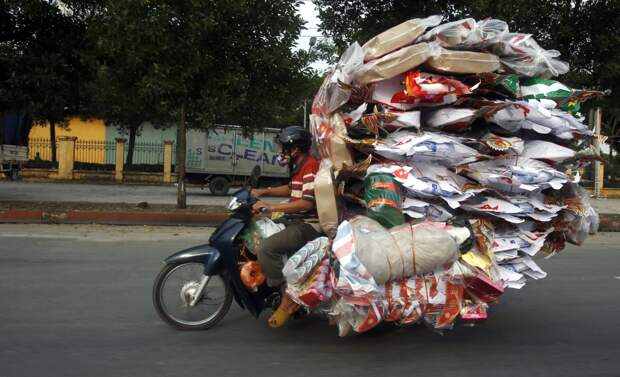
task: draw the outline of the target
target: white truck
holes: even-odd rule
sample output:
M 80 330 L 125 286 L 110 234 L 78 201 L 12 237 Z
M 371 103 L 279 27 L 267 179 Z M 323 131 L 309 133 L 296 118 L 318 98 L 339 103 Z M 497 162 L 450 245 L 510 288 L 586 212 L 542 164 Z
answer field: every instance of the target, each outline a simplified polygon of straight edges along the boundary
M 28 135 L 33 123 L 31 118 L 26 116 L 11 114 L 0 116 L 0 172 L 3 173 L 12 180 L 16 180 L 22 167 L 22 165 L 28 161 Z
M 275 139 L 280 130 L 273 128 L 268 128 L 244 136 L 240 126 L 227 126 L 222 125 L 208 131 L 188 130 L 187 139 L 186 172 L 188 179 L 207 183 L 212 193 L 216 195 L 227 195 L 230 186 L 244 183 L 256 164 L 261 167 L 261 179 L 265 178 L 278 181 L 284 181 L 288 179 L 289 173 L 287 165 L 279 163 L 278 158 L 281 149 Z

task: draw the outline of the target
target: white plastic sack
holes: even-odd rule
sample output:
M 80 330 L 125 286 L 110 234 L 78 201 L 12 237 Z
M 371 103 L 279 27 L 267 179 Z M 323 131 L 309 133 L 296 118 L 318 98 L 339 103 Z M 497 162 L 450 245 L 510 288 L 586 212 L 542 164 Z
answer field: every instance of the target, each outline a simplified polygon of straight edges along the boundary
M 456 132 L 468 130 L 477 117 L 476 110 L 465 108 L 455 108 L 448 107 L 435 110 L 430 110 L 425 117 L 425 125 L 435 130 Z
M 404 199 L 403 208 L 403 213 L 415 219 L 424 219 L 436 222 L 445 222 L 452 218 L 453 214 L 440 204 L 429 202 L 414 198 L 408 197 Z
M 541 140 L 529 140 L 531 141 L 526 141 L 522 155 L 524 157 L 540 160 L 553 163 L 560 163 L 569 159 L 573 158 L 576 154 L 574 150 L 559 145 L 554 143 Z
M 526 193 L 543 190 L 548 188 L 559 189 L 569 180 L 565 174 L 556 170 L 544 162 L 524 157 L 513 156 L 508 158 L 482 161 L 470 164 L 462 171 L 466 176 L 478 182 L 483 186 L 492 188 L 503 192 L 512 193 Z
M 465 164 L 479 160 L 482 156 L 476 150 L 461 143 L 458 137 L 432 132 L 416 133 L 408 131 L 399 131 L 391 134 L 384 140 L 378 140 L 375 144 L 375 152 L 380 155 L 393 161 L 436 162 L 446 166 L 455 166 Z
M 488 113 L 487 117 L 489 121 L 498 125 L 510 132 L 516 132 L 522 129 L 532 130 L 541 134 L 551 134 L 563 139 L 572 139 L 574 134 L 587 136 L 592 135 L 592 131 L 571 115 L 561 110 L 554 108 L 558 105 L 554 101 L 545 99 L 541 100 L 533 100 L 497 103 L 499 110 Z
M 355 42 L 344 52 L 334 69 L 327 86 L 328 105 L 330 113 L 336 111 L 339 107 L 348 102 L 352 92 L 346 87 L 352 83 L 354 72 L 363 64 L 364 54 L 359 44 Z

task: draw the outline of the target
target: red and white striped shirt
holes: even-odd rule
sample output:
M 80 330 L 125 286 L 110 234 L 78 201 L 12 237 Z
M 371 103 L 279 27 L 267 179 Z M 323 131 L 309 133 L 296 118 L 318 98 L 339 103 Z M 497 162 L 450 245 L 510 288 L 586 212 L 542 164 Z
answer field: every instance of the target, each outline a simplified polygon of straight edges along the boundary
M 319 160 L 312 156 L 308 155 L 294 174 L 289 185 L 291 189 L 291 193 L 289 201 L 292 202 L 301 199 L 309 200 L 310 201 L 315 202 L 314 180 L 319 168 Z

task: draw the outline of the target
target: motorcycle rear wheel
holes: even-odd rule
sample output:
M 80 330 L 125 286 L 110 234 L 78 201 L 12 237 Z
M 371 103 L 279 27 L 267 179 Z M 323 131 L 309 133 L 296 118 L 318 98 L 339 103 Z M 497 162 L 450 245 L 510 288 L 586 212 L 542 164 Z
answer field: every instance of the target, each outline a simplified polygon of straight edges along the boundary
M 212 275 L 209 280 L 195 306 L 190 306 L 189 302 L 200 284 L 200 280 L 203 276 L 204 264 L 195 262 L 182 263 L 164 266 L 156 278 L 153 288 L 153 302 L 158 315 L 167 323 L 181 330 L 206 330 L 216 325 L 228 312 L 232 303 L 233 295 L 229 280 L 221 275 Z M 208 310 L 215 306 L 214 311 Z

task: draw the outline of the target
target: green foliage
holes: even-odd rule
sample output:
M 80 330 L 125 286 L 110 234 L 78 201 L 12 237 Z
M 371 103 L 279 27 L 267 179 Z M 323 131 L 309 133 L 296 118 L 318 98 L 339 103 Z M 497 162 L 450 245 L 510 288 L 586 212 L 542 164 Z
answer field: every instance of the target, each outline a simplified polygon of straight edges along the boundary
M 99 64 L 97 85 L 103 104 L 108 103 L 106 114 L 121 123 L 136 119 L 151 120 L 161 123 L 178 119 L 178 112 L 182 104 L 186 105 L 188 124 L 192 127 L 210 127 L 215 123 L 235 123 L 253 129 L 283 124 L 301 103 L 303 92 L 313 74 L 305 68 L 303 56 L 293 53 L 291 49 L 301 29 L 302 21 L 295 12 L 295 1 L 280 0 L 276 1 L 175 0 L 151 1 L 108 0 L 92 32 L 99 54 Z
M 308 67 L 310 57 L 305 51 L 293 52 L 292 48 L 304 23 L 297 14 L 295 0 L 262 1 L 258 0 L 163 0 L 159 1 L 141 0 L 8 0 L 1 3 L 0 14 L 0 112 L 15 111 L 32 113 L 39 121 L 62 122 L 69 115 L 102 116 L 110 123 L 134 128 L 145 120 L 164 126 L 177 121 L 182 103 L 187 107 L 187 124 L 192 127 L 209 127 L 216 123 L 238 123 L 250 130 L 302 122 L 303 111 L 300 107 L 304 99 L 311 98 L 319 83 L 316 73 Z
M 88 79 L 90 69 L 82 63 L 81 51 L 85 41 L 85 23 L 81 19 L 63 11 L 58 5 L 58 1 L 16 0 L 3 1 L 0 13 L 0 112 L 13 111 L 32 114 L 36 120 L 62 123 L 70 113 L 79 112 L 82 103 L 81 90 L 84 81 Z

